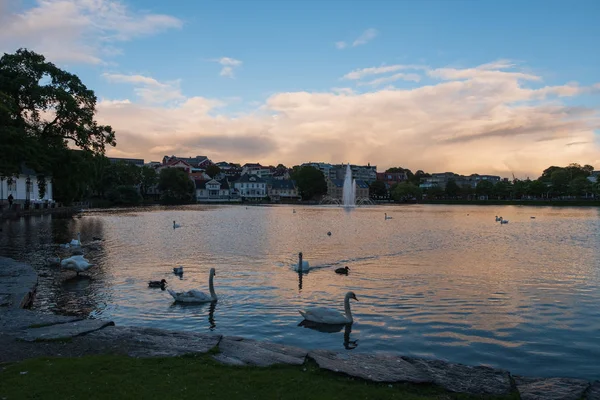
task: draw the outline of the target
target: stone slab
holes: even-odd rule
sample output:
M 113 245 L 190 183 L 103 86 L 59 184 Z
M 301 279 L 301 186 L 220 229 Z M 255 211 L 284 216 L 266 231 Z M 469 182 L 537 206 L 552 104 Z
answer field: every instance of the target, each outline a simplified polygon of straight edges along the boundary
M 109 325 L 113 325 L 115 324 L 111 321 L 88 319 L 84 320 L 59 324 L 37 328 L 30 328 L 25 330 L 22 334 L 18 335 L 19 339 L 30 342 L 35 341 L 52 340 L 70 338 L 87 334 L 101 329 Z
M 306 350 L 295 347 L 282 345 L 274 343 L 258 341 L 250 339 L 244 339 L 236 337 L 223 337 L 219 344 L 220 353 L 212 357 L 219 362 L 231 365 L 248 365 L 265 367 L 276 364 L 280 364 L 303 365 L 307 354 Z
M 514 379 L 522 400 L 580 400 L 589 386 L 589 382 L 584 380 L 568 378 L 538 378 L 514 376 Z
M 340 372 L 355 377 L 377 382 L 384 382 L 393 383 L 397 382 L 428 383 L 433 381 L 431 376 L 403 359 L 399 356 L 389 355 L 373 355 L 357 353 L 343 353 L 324 350 L 316 350 L 308 353 L 308 357 L 314 360 L 321 368 L 336 372 Z
M 23 308 L 29 306 L 35 293 L 37 287 L 38 277 L 36 272 L 30 265 L 16 261 L 10 258 L 0 257 L 0 282 L 3 282 L 0 286 L 0 298 L 2 298 L 2 307 L 15 308 Z
M 119 342 L 120 345 L 129 356 L 142 358 L 179 356 L 194 353 L 205 353 L 217 346 L 221 338 L 221 335 L 171 331 L 152 328 L 110 326 L 100 330 L 96 331 L 88 335 L 89 338 L 102 341 L 108 341 Z
M 585 398 L 587 400 L 600 400 L 600 381 L 598 380 L 597 380 L 592 383 L 587 392 Z
M 20 331 L 36 325 L 52 325 L 70 322 L 80 321 L 82 318 L 57 315 L 39 312 L 31 310 L 21 309 L 9 309 L 5 310 L 0 310 L 0 333 L 8 333 Z
M 432 377 L 434 383 L 452 392 L 473 394 L 478 395 L 504 395 L 509 394 L 512 390 L 510 375 L 508 371 L 500 370 L 484 366 L 470 366 L 451 363 L 440 360 L 432 360 L 403 357 L 403 359 L 409 362 L 418 369 Z

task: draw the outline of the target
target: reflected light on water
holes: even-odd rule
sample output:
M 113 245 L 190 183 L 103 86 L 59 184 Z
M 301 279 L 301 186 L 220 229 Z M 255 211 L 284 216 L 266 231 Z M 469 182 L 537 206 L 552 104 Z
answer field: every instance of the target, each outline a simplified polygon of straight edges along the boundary
M 573 376 L 597 380 L 600 357 L 600 259 L 597 243 L 600 226 L 597 209 L 580 208 L 433 206 L 414 205 L 398 207 L 363 207 L 348 212 L 338 207 L 288 207 L 197 206 L 87 212 L 80 218 L 34 217 L 2 223 L 1 254 L 29 262 L 42 274 L 34 308 L 61 313 L 111 319 L 117 324 L 235 335 L 306 347 L 363 352 L 394 352 L 407 355 L 439 358 L 473 365 L 482 364 L 504 368 L 518 374 Z M 85 243 L 96 237 L 104 238 L 98 249 L 85 252 L 88 259 L 97 265 L 81 278 L 46 264 L 45 259 L 60 253 L 56 244 L 69 242 L 79 231 Z M 351 303 L 355 324 L 325 329 L 305 324 L 297 310 L 309 306 L 326 306 L 342 311 L 344 294 L 352 289 L 361 301 Z M 217 272 L 214 282 L 219 301 L 213 304 L 177 305 L 166 291 L 148 288 L 148 281 L 166 279 L 169 288 L 179 291 L 195 288 L 208 292 L 208 271 L 214 267 Z M 293 270 L 299 250 L 310 263 L 311 271 L 300 274 Z M 349 266 L 349 276 L 334 274 L 334 268 Z M 511 221 L 504 226 L 494 221 L 495 214 Z M 183 276 L 173 275 L 173 267 L 184 265 Z M 173 230 L 172 220 L 183 226 Z M 384 220 L 384 211 L 394 219 Z

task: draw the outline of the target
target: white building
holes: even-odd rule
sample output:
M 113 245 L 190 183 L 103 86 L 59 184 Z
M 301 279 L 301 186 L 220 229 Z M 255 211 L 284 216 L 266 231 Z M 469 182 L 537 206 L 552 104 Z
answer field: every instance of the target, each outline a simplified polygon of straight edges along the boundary
M 247 174 L 243 174 L 238 181 L 234 182 L 234 187 L 235 191 L 240 197 L 245 198 L 249 200 L 258 200 L 263 198 L 267 196 L 267 182 L 259 176 L 255 175 Z
M 44 197 L 40 198 L 38 176 L 36 172 L 26 167 L 21 167 L 21 171 L 18 176 L 6 177 L 7 176 L 0 177 L 0 201 L 7 204 L 8 195 L 12 195 L 15 204 L 20 204 L 24 203 L 28 200 L 32 203 L 41 203 L 46 201 L 53 202 L 53 189 L 52 182 L 50 177 L 45 177 L 46 185 Z
M 239 201 L 239 197 L 235 196 L 232 196 L 228 182 L 225 179 L 221 180 L 212 179 L 210 180 L 195 180 L 196 190 L 196 198 L 198 202 L 211 202 L 234 201 Z
M 264 167 L 257 163 L 246 163 L 242 168 L 242 175 L 246 174 L 259 176 L 261 178 L 267 178 L 273 176 L 273 171 L 268 167 Z

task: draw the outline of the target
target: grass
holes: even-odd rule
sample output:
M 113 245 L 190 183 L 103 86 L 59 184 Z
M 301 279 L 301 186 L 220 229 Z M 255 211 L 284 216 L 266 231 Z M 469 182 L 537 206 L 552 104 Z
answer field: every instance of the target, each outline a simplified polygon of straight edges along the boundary
M 0 398 L 13 399 L 127 399 L 132 398 L 155 399 L 209 399 L 213 400 L 254 399 L 404 399 L 408 400 L 425 399 L 475 399 L 480 397 L 452 394 L 430 385 L 389 384 L 376 384 L 320 370 L 314 363 L 309 362 L 302 366 L 277 366 L 265 368 L 224 366 L 214 361 L 208 355 L 167 358 L 139 359 L 124 356 L 106 355 L 75 358 L 51 358 L 35 359 L 7 365 L 0 373 Z M 510 399 L 519 397 L 509 396 L 502 398 Z

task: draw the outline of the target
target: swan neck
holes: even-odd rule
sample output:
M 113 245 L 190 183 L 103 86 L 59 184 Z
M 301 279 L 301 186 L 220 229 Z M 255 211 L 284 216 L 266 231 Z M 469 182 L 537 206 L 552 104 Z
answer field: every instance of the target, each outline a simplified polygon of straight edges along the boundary
M 210 294 L 213 299 L 216 299 L 217 297 L 214 288 L 213 279 L 214 275 L 211 273 L 210 272 L 209 279 L 209 288 Z
M 350 296 L 346 295 L 344 302 L 344 307 L 346 316 L 350 322 L 353 322 L 353 319 L 350 306 Z
M 301 270 L 303 269 L 303 258 L 301 254 L 299 256 L 299 260 L 298 269 Z

